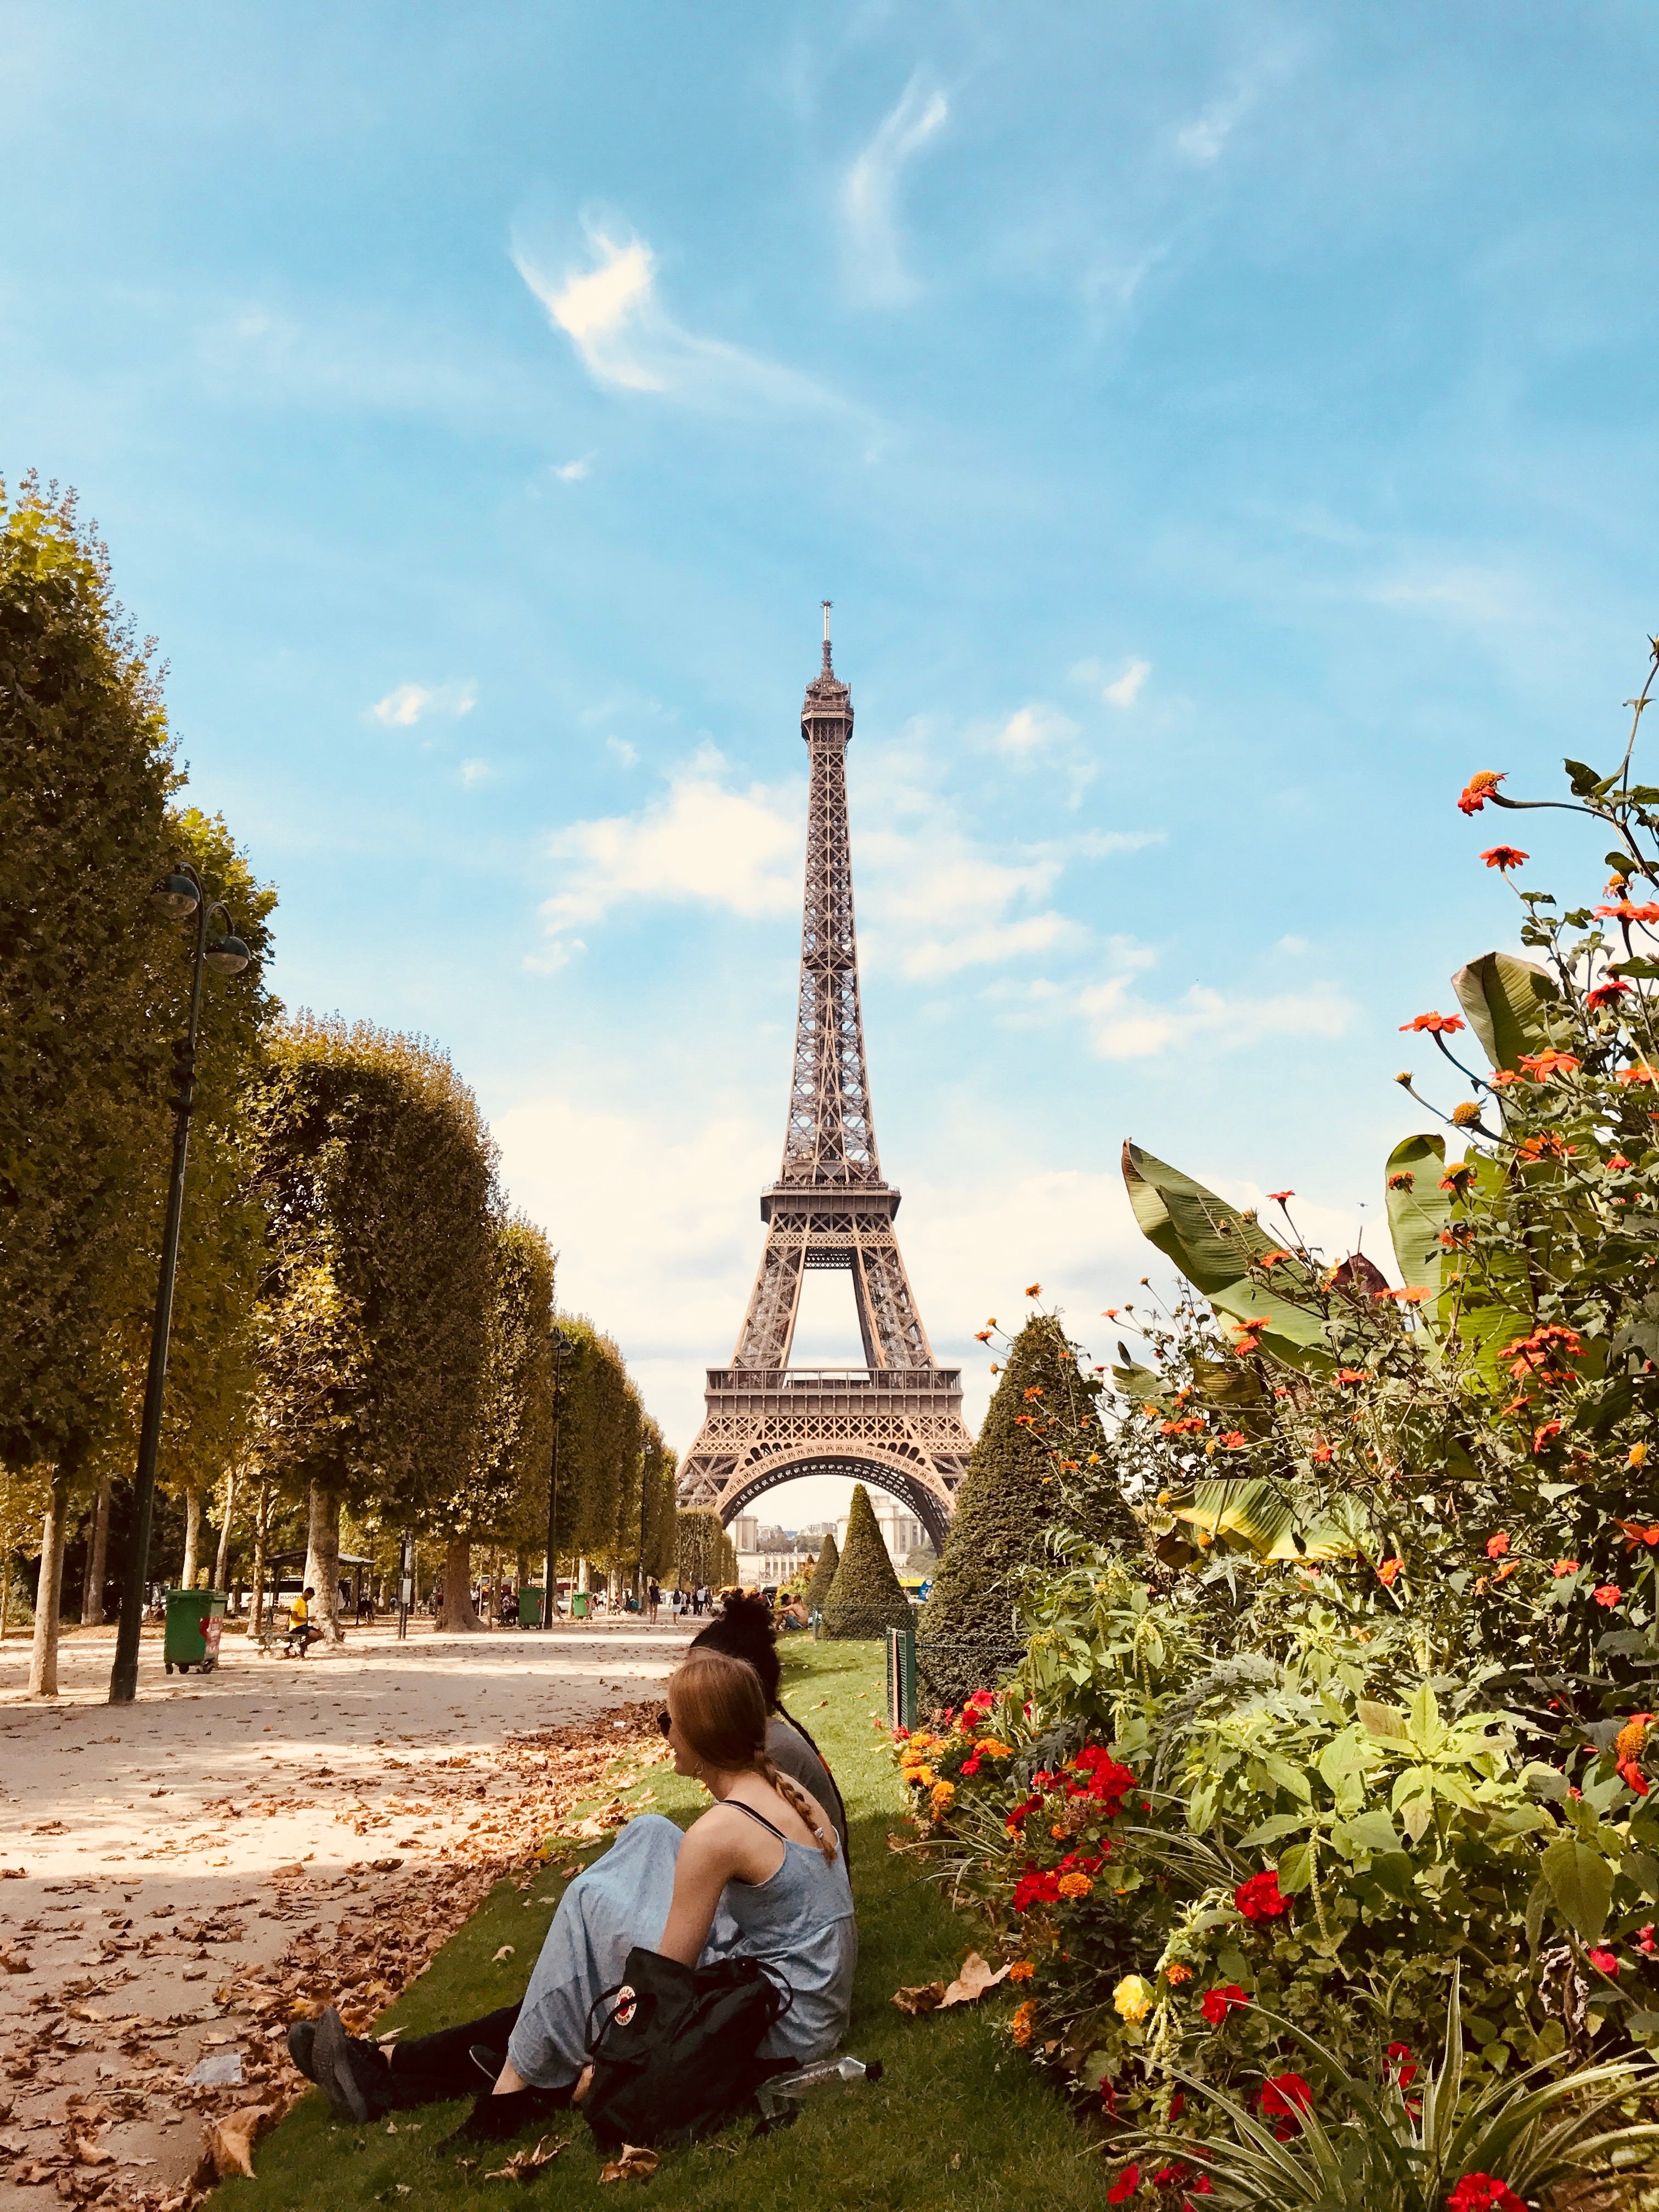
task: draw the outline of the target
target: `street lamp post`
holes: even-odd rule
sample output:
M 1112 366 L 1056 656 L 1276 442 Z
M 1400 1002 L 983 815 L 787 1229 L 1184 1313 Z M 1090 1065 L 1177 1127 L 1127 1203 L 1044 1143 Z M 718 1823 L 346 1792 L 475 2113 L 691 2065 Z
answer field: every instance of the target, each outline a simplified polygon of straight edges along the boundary
M 150 894 L 156 905 L 172 920 L 196 917 L 187 1031 L 174 1047 L 173 1149 L 159 1277 L 148 1364 L 135 1485 L 134 1520 L 125 1580 L 108 1702 L 114 1705 L 135 1701 L 162 1409 L 194 1090 L 195 1057 L 204 966 L 230 976 L 245 969 L 252 957 L 247 945 L 230 932 L 230 915 L 222 902 L 210 902 L 201 878 L 191 863 L 176 863 Z M 210 943 L 209 925 L 216 915 L 224 920 L 223 933 Z
M 544 1628 L 551 1629 L 557 1617 L 556 1559 L 556 1504 L 562 1364 L 573 1348 L 572 1340 L 555 1325 L 550 1338 L 554 1363 L 551 1451 L 550 1474 L 550 1498 L 544 1581 Z

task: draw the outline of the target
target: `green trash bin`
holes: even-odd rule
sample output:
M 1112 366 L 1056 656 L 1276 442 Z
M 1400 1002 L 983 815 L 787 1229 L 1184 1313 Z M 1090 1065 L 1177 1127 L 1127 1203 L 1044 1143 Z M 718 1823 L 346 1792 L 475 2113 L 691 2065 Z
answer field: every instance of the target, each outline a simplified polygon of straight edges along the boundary
M 167 1673 L 188 1672 L 192 1666 L 204 1673 L 216 1669 L 228 1594 L 210 1589 L 170 1589 L 167 1591 L 163 1656 Z
M 571 1615 L 573 1619 L 587 1619 L 590 1614 L 590 1601 L 589 1594 L 586 1592 L 574 1592 L 571 1598 Z
M 539 1587 L 528 1586 L 520 1588 L 518 1594 L 519 1622 L 521 1627 L 536 1628 L 540 1626 L 543 1615 L 544 1593 Z

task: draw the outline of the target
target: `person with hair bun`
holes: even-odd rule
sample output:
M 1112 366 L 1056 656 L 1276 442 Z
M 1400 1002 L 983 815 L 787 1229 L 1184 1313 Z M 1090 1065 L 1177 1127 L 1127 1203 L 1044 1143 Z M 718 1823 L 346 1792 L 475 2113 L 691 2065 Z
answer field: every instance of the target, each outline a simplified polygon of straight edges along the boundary
M 820 1751 L 806 1728 L 783 1707 L 781 1696 L 781 1672 L 771 1609 L 761 1597 L 730 1595 L 719 1616 L 691 1640 L 691 1651 L 716 1650 L 747 1662 L 756 1670 L 768 1705 L 767 1751 L 769 1759 L 828 1809 L 834 1820 L 844 1858 L 848 1858 L 848 1833 L 844 1802 Z
M 768 1702 L 755 1666 L 723 1650 L 692 1650 L 667 1683 L 667 1709 L 659 1717 L 678 1772 L 697 1779 L 715 1802 L 685 1832 L 662 1814 L 641 1814 L 622 1828 L 611 1849 L 571 1881 L 562 1898 L 520 2003 L 471 2023 L 386 2047 L 348 2035 L 334 2008 L 289 2032 L 294 2061 L 323 2089 L 337 2119 L 366 2122 L 394 2109 L 473 2094 L 479 2097 L 466 2132 L 503 2140 L 554 2106 L 580 2100 L 585 2087 L 591 2009 L 599 1996 L 620 1983 L 629 1950 L 637 1943 L 689 1966 L 738 1954 L 757 1958 L 790 1992 L 791 2002 L 760 2045 L 760 2057 L 805 2063 L 832 2053 L 845 2037 L 858 1945 L 852 1893 L 834 1821 L 823 1804 L 775 1764 L 768 1753 Z

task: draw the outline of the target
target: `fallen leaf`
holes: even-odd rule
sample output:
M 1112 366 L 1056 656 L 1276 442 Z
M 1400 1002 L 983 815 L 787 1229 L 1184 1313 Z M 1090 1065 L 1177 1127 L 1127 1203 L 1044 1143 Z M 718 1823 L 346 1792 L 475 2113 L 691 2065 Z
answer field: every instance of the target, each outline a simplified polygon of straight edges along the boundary
M 940 2008 L 975 2001 L 1002 1981 L 1011 1970 L 1008 1965 L 994 1971 L 977 1952 L 970 1952 L 965 1959 L 957 1976 L 945 1990 Z
M 635 2179 L 646 2182 L 655 2173 L 659 2163 L 659 2153 L 647 2148 L 624 2145 L 620 2160 L 607 2163 L 602 2169 L 599 2177 L 601 2183 Z
M 372 1871 L 384 1873 L 396 1871 L 403 1863 L 402 1858 L 395 1856 L 387 1856 L 370 1860 L 369 1865 Z
M 565 2137 L 551 2142 L 544 2137 L 538 2140 L 533 2148 L 512 2154 L 501 2168 L 485 2172 L 483 2179 L 527 2181 L 565 2148 L 570 2138 Z
M 32 1961 L 27 1954 L 21 1952 L 8 1951 L 0 1954 L 0 1966 L 7 1973 L 17 1975 L 28 1973 L 33 1971 Z
M 912 2017 L 939 2008 L 945 2001 L 945 1986 L 942 1980 L 936 1980 L 927 1984 L 902 1987 L 895 1992 L 891 2001 L 898 2009 Z
M 515 1955 L 514 1947 L 510 1944 L 503 1944 L 493 1955 L 492 1963 L 500 1963 L 511 1959 Z
M 235 2172 L 252 2179 L 252 2148 L 273 2116 L 268 2107 L 260 2105 L 242 2107 L 209 2124 L 206 2136 L 207 2154 L 217 2179 L 222 2179 Z

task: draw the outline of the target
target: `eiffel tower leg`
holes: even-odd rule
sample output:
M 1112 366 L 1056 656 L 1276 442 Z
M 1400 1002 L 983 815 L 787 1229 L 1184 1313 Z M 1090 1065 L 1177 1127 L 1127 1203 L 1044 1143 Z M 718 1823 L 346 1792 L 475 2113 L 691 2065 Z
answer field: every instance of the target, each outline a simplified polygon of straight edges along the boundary
M 770 1225 L 746 1316 L 733 1356 L 734 1367 L 774 1369 L 787 1366 L 796 1322 L 805 1257 L 805 1240 L 800 1228 L 781 1223 Z
M 854 1254 L 854 1275 L 860 1322 L 869 1364 L 896 1368 L 932 1367 L 934 1356 L 916 1308 L 896 1237 L 889 1232 L 860 1237 Z

